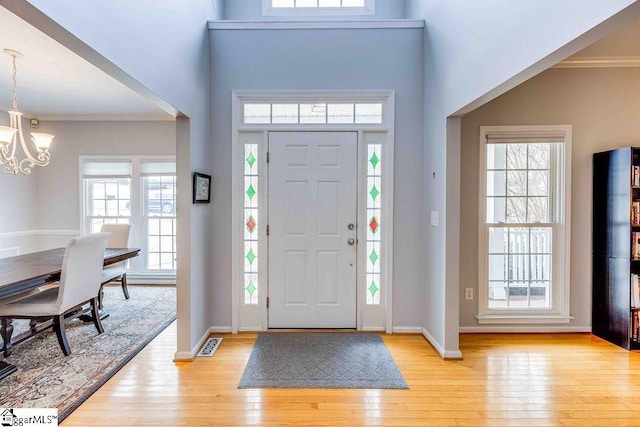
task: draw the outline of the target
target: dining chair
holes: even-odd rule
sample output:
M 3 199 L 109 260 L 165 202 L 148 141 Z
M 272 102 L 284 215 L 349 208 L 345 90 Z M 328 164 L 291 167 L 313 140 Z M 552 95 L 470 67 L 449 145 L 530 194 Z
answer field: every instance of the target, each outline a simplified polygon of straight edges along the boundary
M 59 285 L 0 306 L 0 320 L 5 321 L 9 319 L 28 319 L 40 321 L 52 319 L 57 338 L 63 352 L 67 357 L 71 352 L 65 330 L 65 315 L 79 311 L 85 303 L 90 303 L 93 322 L 99 334 L 104 331 L 98 311 L 98 296 L 101 285 L 102 271 L 105 250 L 110 233 L 94 233 L 85 236 L 72 239 L 68 242 L 64 255 L 60 278 Z M 11 347 L 6 342 L 8 337 L 3 336 L 5 343 L 5 357 Z
M 108 232 L 112 234 L 107 244 L 107 248 L 128 248 L 130 243 L 132 225 L 126 224 L 104 223 L 101 228 L 101 232 Z M 104 267 L 102 275 L 102 285 L 114 281 L 120 281 L 125 298 L 129 300 L 129 295 L 127 285 L 127 280 L 126 276 L 129 265 L 129 260 L 126 260 Z M 101 305 L 102 308 L 102 301 L 100 301 Z

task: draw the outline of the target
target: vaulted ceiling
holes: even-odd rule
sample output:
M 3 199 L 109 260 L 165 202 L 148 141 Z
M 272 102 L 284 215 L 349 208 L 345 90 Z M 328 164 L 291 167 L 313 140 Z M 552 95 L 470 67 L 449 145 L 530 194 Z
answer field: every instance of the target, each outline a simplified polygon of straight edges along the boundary
M 0 9 L 0 110 L 12 109 L 12 58 L 1 51 L 8 48 L 21 52 L 24 56 L 17 61 L 17 88 L 19 109 L 26 117 L 44 120 L 118 120 L 125 119 L 148 120 L 171 120 L 170 116 L 144 99 L 133 91 L 2 7 Z M 0 125 L 5 124 L 2 116 L 0 116 Z
M 0 49 L 14 49 L 25 55 L 17 61 L 18 107 L 26 117 L 44 120 L 171 120 L 172 117 L 125 86 L 4 8 L 0 6 Z M 572 56 L 557 66 L 597 66 L 599 61 L 616 62 L 620 66 L 640 66 L 640 20 L 636 20 L 598 42 Z M 12 58 L 0 51 L 0 110 L 10 110 L 12 102 Z M 0 115 L 0 125 L 5 123 Z

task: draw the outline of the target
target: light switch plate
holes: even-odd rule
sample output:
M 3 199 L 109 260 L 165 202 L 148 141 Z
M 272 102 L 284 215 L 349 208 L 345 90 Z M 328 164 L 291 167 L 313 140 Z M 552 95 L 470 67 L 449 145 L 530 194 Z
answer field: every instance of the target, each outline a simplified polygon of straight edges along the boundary
M 438 226 L 439 224 L 439 215 L 437 211 L 432 211 L 431 214 L 431 225 L 434 226 Z

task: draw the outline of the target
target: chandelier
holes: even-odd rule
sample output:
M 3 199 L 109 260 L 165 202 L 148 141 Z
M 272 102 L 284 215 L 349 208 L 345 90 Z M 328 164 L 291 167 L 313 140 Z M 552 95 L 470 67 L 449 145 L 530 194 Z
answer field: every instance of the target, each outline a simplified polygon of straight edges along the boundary
M 6 165 L 3 169 L 4 173 L 17 175 L 19 172 L 26 175 L 30 174 L 33 166 L 46 166 L 49 162 L 51 157 L 48 150 L 54 136 L 46 133 L 31 133 L 31 139 L 37 151 L 34 156 L 24 140 L 21 117 L 22 113 L 18 111 L 17 100 L 16 59 L 23 56 L 20 52 L 10 49 L 4 49 L 4 52 L 12 57 L 13 65 L 13 103 L 12 110 L 9 111 L 10 122 L 10 126 L 0 126 L 0 165 Z M 21 159 L 16 158 L 16 152 L 19 143 L 25 156 Z

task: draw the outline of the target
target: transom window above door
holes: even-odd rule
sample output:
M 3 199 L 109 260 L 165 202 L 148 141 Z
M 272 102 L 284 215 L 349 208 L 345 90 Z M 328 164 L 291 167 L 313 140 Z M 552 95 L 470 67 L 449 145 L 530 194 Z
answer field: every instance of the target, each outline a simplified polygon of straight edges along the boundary
M 373 15 L 375 12 L 375 0 L 263 0 L 262 9 L 263 15 L 288 16 L 311 16 L 315 15 L 322 16 L 345 15 Z
M 383 112 L 382 103 L 343 103 L 310 102 L 308 103 L 245 103 L 243 110 L 243 123 L 248 124 L 355 124 L 383 124 Z

